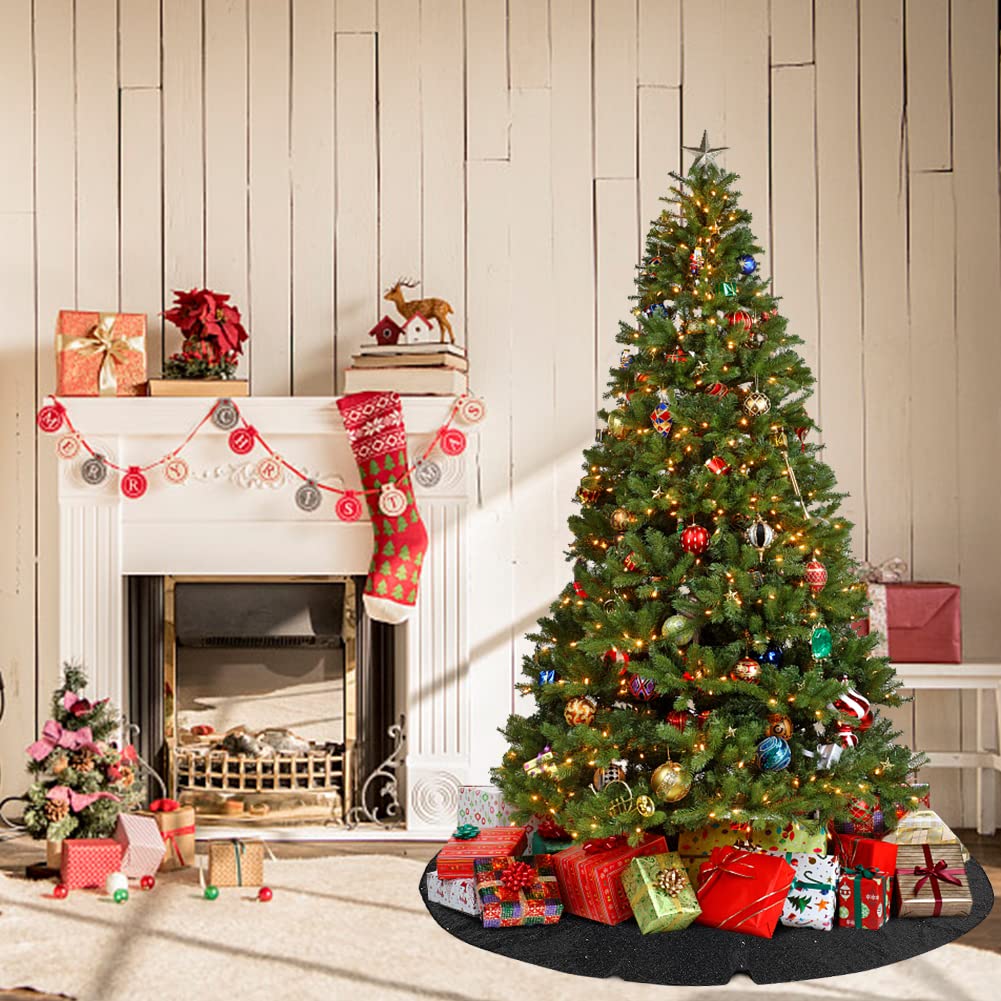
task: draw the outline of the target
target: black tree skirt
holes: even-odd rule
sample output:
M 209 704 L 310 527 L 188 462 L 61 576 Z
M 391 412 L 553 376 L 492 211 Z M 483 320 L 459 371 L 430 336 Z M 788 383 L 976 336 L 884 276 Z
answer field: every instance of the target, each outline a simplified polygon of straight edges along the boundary
M 617 977 L 627 981 L 667 985 L 723 985 L 736 973 L 747 973 L 757 985 L 844 975 L 895 963 L 937 948 L 962 936 L 986 918 L 993 905 L 994 895 L 987 876 L 976 861 L 967 862 L 967 873 L 974 903 L 968 916 L 915 919 L 893 918 L 879 931 L 838 927 L 828 932 L 779 926 L 771 940 L 694 924 L 681 932 L 642 934 L 633 920 L 611 927 L 564 912 L 557 925 L 499 929 L 483 929 L 480 919 L 428 901 L 423 876 L 419 890 L 434 920 L 450 934 L 473 946 L 514 959 L 570 974 L 599 978 Z M 434 871 L 433 859 L 424 872 Z

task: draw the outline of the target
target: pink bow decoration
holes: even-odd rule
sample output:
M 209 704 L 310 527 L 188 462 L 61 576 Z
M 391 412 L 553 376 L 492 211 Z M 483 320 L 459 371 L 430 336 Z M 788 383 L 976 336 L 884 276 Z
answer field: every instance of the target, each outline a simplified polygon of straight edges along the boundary
M 93 802 L 104 798 L 120 801 L 119 797 L 107 792 L 85 793 L 80 793 L 64 785 L 59 785 L 51 788 L 46 795 L 47 799 L 54 801 L 67 803 L 73 813 L 78 813 L 90 806 Z
M 107 698 L 94 703 L 86 699 L 80 699 L 74 693 L 67 691 L 63 697 L 62 703 L 64 708 L 74 716 L 79 718 L 88 714 L 101 705 L 107 702 Z
M 27 748 L 27 753 L 37 762 L 41 762 L 57 747 L 72 751 L 81 749 L 91 751 L 98 754 L 102 753 L 100 746 L 94 742 L 91 727 L 83 727 L 75 731 L 65 729 L 58 721 L 50 719 L 44 724 L 41 737 Z

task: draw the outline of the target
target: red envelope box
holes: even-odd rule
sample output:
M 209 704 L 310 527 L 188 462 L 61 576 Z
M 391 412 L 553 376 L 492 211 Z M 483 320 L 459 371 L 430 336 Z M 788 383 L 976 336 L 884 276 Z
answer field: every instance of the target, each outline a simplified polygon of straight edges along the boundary
M 103 889 L 107 875 L 120 870 L 124 845 L 112 839 L 65 839 L 62 843 L 61 870 L 61 881 L 69 889 L 79 889 L 95 887 Z
M 696 923 L 770 939 L 778 923 L 795 874 L 794 869 L 781 857 L 755 852 L 747 852 L 732 847 L 713 849 L 709 861 L 702 864 L 699 873 L 699 888 L 696 894 L 701 910 Z
M 904 582 L 887 584 L 868 584 L 868 594 L 871 605 L 869 619 L 853 625 L 860 635 L 867 635 L 870 630 L 886 634 L 887 648 L 874 650 L 875 655 L 888 655 L 891 661 L 899 663 L 961 663 L 962 657 L 960 588 L 953 584 L 938 582 Z
M 879 870 L 884 873 L 894 874 L 897 863 L 897 844 L 849 834 L 834 834 L 836 853 L 845 868 L 861 867 Z
M 441 879 L 474 878 L 474 859 L 501 856 L 518 856 L 523 853 L 527 843 L 525 827 L 505 827 L 483 828 L 473 837 L 463 839 L 453 836 L 438 854 L 435 872 Z
M 621 881 L 621 876 L 633 858 L 643 856 L 667 853 L 666 840 L 661 836 L 653 836 L 635 847 L 630 847 L 623 836 L 587 842 L 568 848 L 551 857 L 567 912 L 612 926 L 632 918 L 633 912 Z

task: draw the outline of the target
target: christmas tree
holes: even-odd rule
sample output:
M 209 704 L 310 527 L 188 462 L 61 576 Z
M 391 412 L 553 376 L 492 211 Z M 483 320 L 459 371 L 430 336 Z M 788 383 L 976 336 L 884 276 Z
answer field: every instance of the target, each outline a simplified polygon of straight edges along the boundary
M 899 735 L 877 709 L 902 703 L 889 662 L 869 656 L 876 637 L 859 637 L 850 625 L 865 616 L 866 596 L 849 548 L 852 525 L 840 515 L 835 476 L 820 458 L 814 423 L 805 406 L 813 379 L 757 265 L 758 247 L 734 186 L 739 178 L 717 166 L 705 135 L 687 177 L 680 177 L 648 235 L 636 282 L 635 325 L 620 324 L 621 364 L 610 372 L 606 428 L 586 452 L 579 511 L 570 518 L 573 577 L 537 628 L 533 653 L 525 658 L 523 692 L 536 698 L 533 714 L 511 716 L 503 732 L 511 746 L 493 777 L 521 818 L 548 816 L 574 838 L 637 837 L 646 829 L 691 830 L 713 821 L 786 827 L 806 818 L 846 820 L 854 808 L 915 802 L 907 776 L 921 761 L 893 740 Z
M 112 739 L 123 722 L 107 699 L 92 702 L 82 696 L 88 681 L 80 667 L 69 665 L 64 668 L 64 682 L 53 694 L 52 717 L 44 726 L 41 737 L 28 748 L 28 770 L 34 780 L 26 795 L 28 803 L 24 812 L 24 822 L 31 837 L 51 839 L 109 837 L 114 831 L 119 811 L 137 806 L 142 796 L 141 783 L 137 780 L 138 759 L 134 748 L 129 744 L 120 749 Z

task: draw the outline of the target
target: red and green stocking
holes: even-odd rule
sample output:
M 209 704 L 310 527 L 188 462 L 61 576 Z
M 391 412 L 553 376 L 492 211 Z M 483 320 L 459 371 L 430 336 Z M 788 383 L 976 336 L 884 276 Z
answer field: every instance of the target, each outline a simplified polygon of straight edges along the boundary
M 387 392 L 363 392 L 340 398 L 337 402 L 358 467 L 366 497 L 374 533 L 374 552 L 363 596 L 367 613 L 375 620 L 396 623 L 404 621 L 415 606 L 420 575 L 428 544 L 427 532 L 418 512 L 409 476 L 405 476 L 408 466 L 406 434 L 399 395 Z

